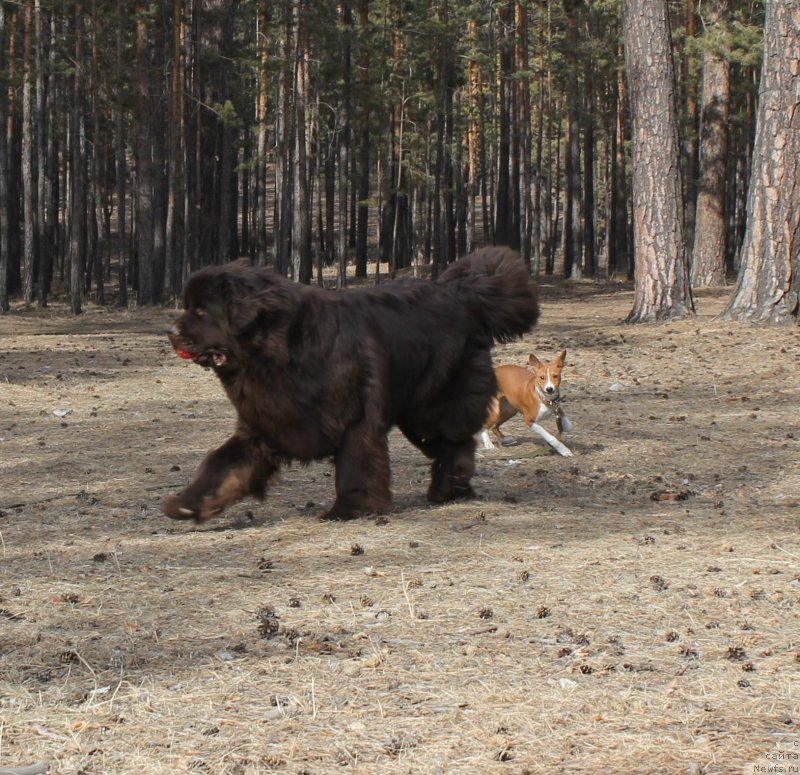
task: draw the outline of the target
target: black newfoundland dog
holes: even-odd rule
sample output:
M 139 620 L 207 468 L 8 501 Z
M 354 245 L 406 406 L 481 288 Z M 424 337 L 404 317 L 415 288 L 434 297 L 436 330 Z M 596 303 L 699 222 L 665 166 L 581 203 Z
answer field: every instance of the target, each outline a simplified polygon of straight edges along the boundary
M 438 280 L 398 280 L 381 286 L 336 292 L 295 284 L 269 269 L 233 264 L 204 268 L 191 275 L 185 289 L 184 310 L 168 334 L 177 354 L 215 371 L 239 416 L 233 437 L 207 455 L 192 482 L 179 494 L 166 498 L 163 508 L 169 518 L 205 521 L 246 496 L 263 497 L 270 477 L 286 462 L 332 458 L 335 464 L 336 501 L 323 518 L 342 519 L 389 510 L 391 499 L 387 433 L 395 424 L 433 463 L 428 498 L 437 503 L 472 494 L 470 480 L 474 471 L 475 434 L 481 429 L 496 386 L 490 354 L 494 340 L 506 342 L 528 331 L 538 319 L 537 291 L 520 256 L 507 248 L 485 248 L 450 265 Z

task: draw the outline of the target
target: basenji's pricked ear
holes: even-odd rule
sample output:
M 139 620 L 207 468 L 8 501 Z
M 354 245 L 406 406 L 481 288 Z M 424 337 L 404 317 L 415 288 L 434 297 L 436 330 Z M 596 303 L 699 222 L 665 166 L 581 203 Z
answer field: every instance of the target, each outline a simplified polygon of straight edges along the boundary
M 529 365 L 533 368 L 535 368 L 542 365 L 541 361 L 535 356 L 532 352 L 529 356 L 528 361 Z
M 562 350 L 559 354 L 555 361 L 555 365 L 560 369 L 563 368 L 564 362 L 565 364 L 566 358 L 567 350 Z

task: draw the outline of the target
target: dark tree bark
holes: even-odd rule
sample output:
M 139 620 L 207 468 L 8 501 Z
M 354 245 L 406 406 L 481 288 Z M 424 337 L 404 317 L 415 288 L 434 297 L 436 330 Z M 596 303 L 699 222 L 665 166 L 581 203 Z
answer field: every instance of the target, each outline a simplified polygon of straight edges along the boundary
M 139 7 L 136 29 L 136 71 L 135 75 L 136 93 L 135 152 L 136 174 L 136 195 L 135 226 L 137 274 L 136 283 L 138 295 L 137 299 L 138 305 L 148 305 L 156 302 L 155 276 L 155 227 L 154 220 L 155 174 L 153 155 L 151 83 L 151 60 L 153 56 L 153 41 L 147 11 L 147 3 Z
M 257 41 L 258 64 L 257 77 L 256 125 L 256 161 L 254 177 L 255 189 L 254 195 L 256 211 L 255 218 L 254 252 L 257 265 L 265 265 L 267 258 L 267 141 L 268 133 L 267 120 L 269 76 L 268 72 L 269 58 L 269 49 L 267 43 L 267 30 L 271 3 L 265 3 L 258 16 Z
M 76 2 L 74 12 L 74 68 L 72 102 L 70 116 L 70 158 L 71 186 L 69 224 L 69 255 L 70 277 L 69 283 L 71 312 L 76 315 L 82 312 L 84 289 L 84 273 L 87 242 L 86 207 L 86 148 L 85 125 L 85 99 L 83 37 L 83 3 Z
M 123 52 L 123 43 L 120 35 L 116 35 L 115 48 L 115 76 L 118 86 L 115 97 L 114 114 L 115 137 L 114 139 L 116 188 L 117 232 L 118 269 L 119 291 L 117 302 L 118 306 L 126 308 L 128 304 L 127 275 L 126 210 L 126 188 L 127 168 L 125 150 L 124 119 L 123 91 L 121 87 L 124 64 L 122 60 Z M 122 0 L 117 0 L 116 7 L 117 13 L 121 19 Z
M 6 312 L 10 309 L 9 292 L 9 195 L 8 189 L 9 179 L 7 137 L 5 129 L 7 120 L 6 100 L 7 91 L 5 87 L 0 95 L 0 313 Z M 5 71 L 7 67 L 7 33 L 6 14 L 4 3 L 0 2 L 0 71 Z
M 728 150 L 728 126 L 730 95 L 730 66 L 721 48 L 718 37 L 726 31 L 731 0 L 709 0 L 703 6 L 705 28 L 713 37 L 704 50 L 700 116 L 699 175 L 691 269 L 692 284 L 694 288 L 720 286 L 725 284 L 726 232 L 726 166 Z
M 685 253 L 678 126 L 674 86 L 674 71 L 666 0 L 622 0 L 626 69 L 629 87 L 632 119 L 633 195 L 635 278 L 635 304 L 627 318 L 627 322 L 645 322 L 686 317 L 694 312 Z
M 597 279 L 599 270 L 596 252 L 595 205 L 595 117 L 598 107 L 595 103 L 594 76 L 594 61 L 588 53 L 585 58 L 584 71 L 584 93 L 582 122 L 583 126 L 583 223 L 582 266 L 583 272 Z M 587 41 L 592 41 L 591 11 L 588 11 L 585 25 Z
M 800 71 L 797 52 L 800 48 L 800 0 L 767 0 L 764 37 L 764 54 L 760 84 L 756 134 L 747 206 L 747 224 L 737 284 L 724 317 L 759 323 L 796 324 L 800 316 Z
M 564 0 L 566 19 L 566 30 L 565 34 L 567 73 L 567 113 L 564 146 L 565 199 L 564 206 L 564 274 L 566 278 L 579 279 L 582 275 L 580 256 L 583 244 L 583 221 L 580 164 L 580 150 L 581 146 L 579 128 L 581 110 L 578 77 L 577 53 L 578 43 L 578 28 L 577 9 L 581 0 Z
M 532 173 L 531 166 L 532 140 L 531 133 L 531 80 L 529 74 L 529 56 L 528 45 L 529 35 L 527 9 L 527 4 L 519 0 L 514 0 L 516 34 L 515 39 L 516 99 L 518 114 L 517 128 L 518 132 L 519 166 L 521 170 L 519 184 L 519 238 L 518 242 L 522 256 L 529 267 L 531 263 L 532 253 L 533 225 Z
M 494 239 L 497 244 L 512 245 L 514 237 L 514 218 L 511 179 L 511 126 L 512 122 L 511 111 L 511 101 L 512 89 L 510 84 L 512 72 L 512 52 L 509 38 L 510 24 L 505 14 L 501 14 L 505 33 L 500 40 L 500 69 L 497 99 L 497 118 L 499 125 L 496 200 Z
M 608 275 L 616 274 L 622 277 L 628 277 L 633 269 L 630 262 L 628 204 L 627 167 L 625 150 L 626 130 L 625 112 L 627 91 L 625 87 L 624 74 L 620 72 L 614 83 L 614 125 L 612 137 L 612 145 L 610 207 L 608 243 Z
M 25 0 L 23 11 L 23 73 L 22 96 L 22 179 L 23 201 L 23 236 L 22 291 L 24 301 L 29 304 L 34 300 L 34 280 L 37 267 L 36 242 L 37 225 L 36 220 L 36 192 L 34 162 L 35 136 L 33 101 L 33 62 L 34 4 L 33 0 Z
M 679 63 L 678 82 L 683 93 L 677 99 L 684 99 L 684 113 L 683 119 L 686 130 L 684 134 L 684 149 L 682 171 L 685 194 L 684 206 L 685 220 L 685 238 L 688 250 L 693 242 L 695 230 L 695 219 L 699 172 L 699 130 L 698 85 L 696 57 L 692 52 L 692 46 L 685 45 Z M 685 13 L 686 41 L 691 44 L 697 38 L 698 7 L 704 7 L 705 3 L 697 0 L 684 0 L 683 8 L 676 2 L 675 9 Z
M 370 88 L 369 11 L 369 0 L 360 0 L 358 8 L 360 36 L 359 71 L 358 128 L 358 153 L 356 191 L 357 195 L 356 212 L 357 216 L 355 250 L 355 275 L 361 279 L 367 277 L 369 200 L 370 188 L 370 172 L 369 168 L 371 155 L 370 122 Z
M 295 7 L 296 46 L 295 57 L 294 87 L 296 156 L 297 162 L 294 167 L 294 186 L 296 193 L 295 224 L 293 230 L 292 256 L 293 272 L 295 279 L 304 284 L 310 284 L 312 277 L 312 248 L 310 150 L 310 131 L 307 105 L 309 82 L 308 0 L 298 0 Z
M 183 204 L 184 168 L 183 170 L 185 125 L 184 118 L 184 66 L 183 45 L 184 41 L 183 0 L 173 0 L 172 23 L 172 66 L 170 82 L 170 119 L 168 131 L 168 165 L 167 204 L 165 234 L 165 268 L 168 296 L 173 297 L 179 294 L 182 286 L 183 266 Z
M 56 209 L 52 180 L 52 167 L 57 163 L 54 147 L 54 123 L 45 76 L 45 51 L 48 45 L 43 17 L 44 13 L 40 0 L 35 0 L 35 38 L 37 42 L 37 49 L 35 55 L 36 73 L 35 122 L 35 133 L 37 168 L 37 193 L 36 197 L 37 245 L 38 266 L 37 271 L 38 285 L 37 289 L 38 305 L 42 308 L 46 307 L 51 281 L 53 254 L 57 247 L 55 236 L 57 224 L 55 214 Z M 54 36 L 49 41 L 51 57 L 55 58 Z M 48 74 L 48 82 L 53 77 Z M 50 73 L 55 69 L 51 66 Z

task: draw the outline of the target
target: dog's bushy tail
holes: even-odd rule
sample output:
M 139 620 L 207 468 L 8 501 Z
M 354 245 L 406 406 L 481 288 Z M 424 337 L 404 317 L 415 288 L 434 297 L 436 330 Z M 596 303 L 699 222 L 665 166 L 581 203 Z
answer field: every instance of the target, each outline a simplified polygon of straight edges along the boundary
M 481 329 L 489 333 L 497 342 L 508 342 L 529 331 L 539 318 L 539 311 L 536 286 L 519 254 L 507 247 L 496 246 L 483 248 L 451 264 L 439 278 L 440 282 L 456 285 L 458 293 L 469 307 Z

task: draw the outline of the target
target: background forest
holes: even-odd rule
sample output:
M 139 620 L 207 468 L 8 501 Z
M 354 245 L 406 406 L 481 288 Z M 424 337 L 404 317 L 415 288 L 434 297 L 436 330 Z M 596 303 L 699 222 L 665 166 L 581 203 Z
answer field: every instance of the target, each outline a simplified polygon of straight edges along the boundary
M 188 273 L 205 264 L 247 256 L 307 283 L 326 268 L 343 283 L 349 270 L 363 278 L 378 255 L 392 273 L 415 264 L 431 265 L 434 276 L 446 264 L 480 244 L 503 243 L 517 247 L 536 273 L 625 278 L 633 275 L 630 123 L 619 0 L 439 0 L 346 0 L 339 2 L 240 0 L 91 0 L 68 2 L 20 0 L 0 2 L 0 177 L 0 307 L 8 309 L 10 296 L 45 306 L 50 295 L 66 293 L 76 314 L 87 297 L 101 304 L 161 304 L 176 298 Z M 694 272 L 694 285 L 721 284 L 736 267 L 745 227 L 745 209 L 761 62 L 764 15 L 762 2 L 685 0 L 667 4 L 677 89 L 686 245 L 694 246 L 694 224 L 705 208 L 717 221 L 714 271 Z M 701 158 L 711 159 L 717 174 L 701 186 Z

